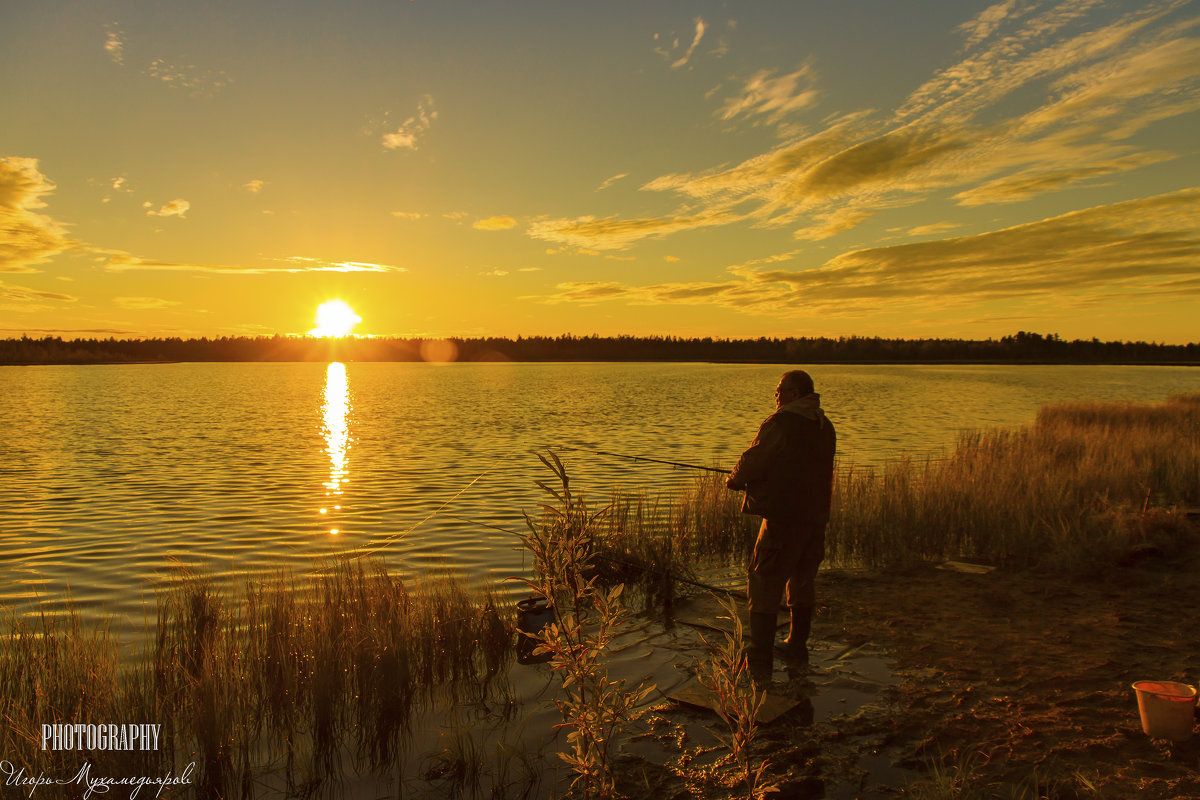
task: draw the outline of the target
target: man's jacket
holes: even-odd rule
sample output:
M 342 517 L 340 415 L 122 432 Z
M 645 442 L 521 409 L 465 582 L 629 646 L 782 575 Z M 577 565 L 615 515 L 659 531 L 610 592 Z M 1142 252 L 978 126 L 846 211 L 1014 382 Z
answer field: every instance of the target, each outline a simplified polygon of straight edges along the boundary
M 835 428 L 819 409 L 819 395 L 811 394 L 786 405 L 763 422 L 753 443 L 742 455 L 730 474 L 731 480 L 746 487 L 741 513 L 760 515 L 768 520 L 785 520 L 809 523 L 824 523 L 828 518 L 831 504 L 833 468 L 836 440 Z

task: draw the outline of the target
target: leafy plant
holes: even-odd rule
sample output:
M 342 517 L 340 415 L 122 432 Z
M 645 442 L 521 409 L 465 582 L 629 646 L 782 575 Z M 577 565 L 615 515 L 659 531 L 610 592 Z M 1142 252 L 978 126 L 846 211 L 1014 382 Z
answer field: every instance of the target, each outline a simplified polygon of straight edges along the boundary
M 615 782 L 610 759 L 617 732 L 636 716 L 636 709 L 655 688 L 644 684 L 630 691 L 623 681 L 611 681 L 604 663 L 605 652 L 629 614 L 620 602 L 623 584 L 607 589 L 599 588 L 593 568 L 596 522 L 609 508 L 590 514 L 583 499 L 572 494 L 567 470 L 553 451 L 548 457 L 537 455 L 559 480 L 557 489 L 539 481 L 535 483 L 555 499 L 558 505 L 542 504 L 543 514 L 538 523 L 525 514 L 528 533 L 521 539 L 534 557 L 537 580 L 526 581 L 530 587 L 550 600 L 556 619 L 543 630 L 538 652 L 548 652 L 552 669 L 562 676 L 563 697 L 556 701 L 564 720 L 569 751 L 559 755 L 576 774 L 570 790 L 583 798 L 607 799 L 615 796 Z
M 728 735 L 717 735 L 730 750 L 730 756 L 739 769 L 748 800 L 762 797 L 775 786 L 775 782 L 766 780 L 765 774 L 770 763 L 765 757 L 754 767 L 752 747 L 758 732 L 757 716 L 766 701 L 766 692 L 750 679 L 742 622 L 733 599 L 726 596 L 719 601 L 732 623 L 733 631 L 724 633 L 724 641 L 716 645 L 705 639 L 712 660 L 698 666 L 698 678 L 700 683 L 712 693 L 716 701 L 714 709 L 728 728 Z

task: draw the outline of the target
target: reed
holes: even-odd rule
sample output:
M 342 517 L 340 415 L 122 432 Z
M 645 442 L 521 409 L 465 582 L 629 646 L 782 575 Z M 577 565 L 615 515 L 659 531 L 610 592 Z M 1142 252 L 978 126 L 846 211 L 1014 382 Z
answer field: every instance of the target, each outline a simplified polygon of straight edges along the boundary
M 111 774 L 158 775 L 167 767 L 196 762 L 194 794 L 198 797 L 251 797 L 256 782 L 273 775 L 285 781 L 288 794 L 314 793 L 351 766 L 361 773 L 386 769 L 396 763 L 413 714 L 439 703 L 479 702 L 500 692 L 512 651 L 514 622 L 498 612 L 496 598 L 487 592 L 472 596 L 459 581 L 435 577 L 406 584 L 377 564 L 343 560 L 328 567 L 311 584 L 285 575 L 272 582 L 248 584 L 240 595 L 228 598 L 207 575 L 182 574 L 158 595 L 156 621 L 143 651 L 122 665 L 119 646 L 104 629 L 84 630 L 77 614 L 8 619 L 0 655 L 0 712 L 6 720 L 0 745 L 8 760 L 31 769 L 62 772 L 78 765 L 78 753 L 41 752 L 37 734 L 40 724 L 139 721 L 162 724 L 164 748 L 160 751 L 105 754 L 94 766 Z
M 611 585 L 622 583 L 641 590 L 646 608 L 669 606 L 677 592 L 677 579 L 695 580 L 697 568 L 745 565 L 757 531 L 758 521 L 740 513 L 740 496 L 725 489 L 723 476 L 702 472 L 679 496 L 666 500 L 629 492 L 616 492 L 606 514 L 596 522 L 594 567 L 604 583 Z
M 949 558 L 1085 572 L 1101 570 L 1143 547 L 1171 554 L 1191 535 L 1184 509 L 1200 505 L 1200 393 L 1175 395 L 1162 404 L 1072 403 L 1042 407 L 1034 423 L 1023 428 L 965 432 L 946 458 L 903 458 L 879 468 L 840 461 L 836 468 L 832 514 L 826 535 L 827 564 L 878 567 Z M 619 492 L 596 529 L 596 566 L 604 580 L 642 588 L 648 607 L 671 603 L 675 578 L 694 578 L 695 568 L 744 565 L 757 531 L 757 519 L 739 514 L 740 495 L 727 491 L 720 476 L 704 473 L 678 498 L 666 500 Z
M 954 452 L 944 459 L 903 460 L 878 470 L 840 463 L 835 479 L 834 508 L 827 534 L 827 552 L 830 562 L 876 566 L 943 557 L 967 557 L 996 563 L 1088 569 L 1115 562 L 1139 545 L 1149 544 L 1170 551 L 1188 532 L 1180 507 L 1200 502 L 1200 394 L 1174 396 L 1162 405 L 1078 403 L 1044 407 L 1034 424 L 1020 429 L 973 432 L 962 435 Z
M 42 750 L 41 728 L 43 724 L 91 724 L 119 722 L 155 722 L 158 711 L 146 665 L 124 674 L 118 667 L 119 644 L 106 627 L 85 629 L 76 608 L 69 607 L 62 613 L 44 612 L 30 619 L 10 615 L 4 620 L 0 660 L 0 754 L 18 770 L 34 775 L 44 772 L 58 778 L 68 778 L 81 768 L 79 751 Z M 103 750 L 88 753 L 94 774 L 159 774 L 172 763 L 170 749 L 155 751 L 125 751 Z

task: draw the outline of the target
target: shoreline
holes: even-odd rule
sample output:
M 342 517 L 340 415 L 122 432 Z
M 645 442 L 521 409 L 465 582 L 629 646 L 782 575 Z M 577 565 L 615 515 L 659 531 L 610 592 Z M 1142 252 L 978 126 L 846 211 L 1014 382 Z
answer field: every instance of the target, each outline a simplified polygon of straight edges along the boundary
M 463 364 L 694 364 L 778 366 L 782 367 L 804 365 L 839 366 L 991 366 L 1109 366 L 1200 367 L 1200 361 L 1145 361 L 1125 360 L 1097 361 L 1040 359 L 942 360 L 813 360 L 798 362 L 751 360 L 632 359 L 626 360 L 541 360 L 498 360 L 480 359 L 449 362 Z M 26 362 L 0 361 L 0 366 L 83 366 L 106 365 L 153 365 L 193 363 L 212 364 L 245 364 L 249 363 L 280 364 L 341 362 L 346 363 L 395 363 L 399 364 L 430 363 L 420 360 L 390 359 L 332 358 L 290 360 L 252 359 L 234 360 L 182 359 L 158 360 L 32 361 Z M 447 362 L 435 362 L 437 366 L 446 366 Z

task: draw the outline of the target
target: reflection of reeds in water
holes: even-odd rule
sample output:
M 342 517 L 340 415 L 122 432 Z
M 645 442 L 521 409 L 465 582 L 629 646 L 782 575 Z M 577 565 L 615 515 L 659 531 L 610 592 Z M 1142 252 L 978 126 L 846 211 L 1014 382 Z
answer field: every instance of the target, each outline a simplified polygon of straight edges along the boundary
M 395 765 L 413 713 L 436 703 L 481 702 L 498 689 L 512 655 L 513 627 L 489 593 L 472 597 L 459 582 L 442 578 L 405 584 L 378 566 L 346 561 L 304 585 L 289 579 L 251 586 L 231 603 L 204 576 L 188 575 L 160 595 L 155 633 L 143 656 L 119 669 L 116 643 L 103 631 L 84 633 L 75 614 L 65 619 L 11 620 L 0 658 L 0 712 L 6 720 L 2 745 L 6 759 L 35 770 L 78 768 L 78 753 L 42 752 L 36 734 L 41 723 L 150 722 L 163 724 L 163 750 L 103 755 L 96 766 L 115 774 L 158 774 L 166 766 L 196 762 L 196 795 L 202 797 L 249 796 L 254 782 L 265 777 L 286 781 L 288 793 L 313 792 L 347 767 L 378 772 Z
M 1200 394 L 1175 396 L 1162 405 L 1079 403 L 1042 407 L 1035 424 L 1023 429 L 965 433 L 949 458 L 918 463 L 903 461 L 878 471 L 842 465 L 836 477 L 834 509 L 828 532 L 827 550 L 832 561 L 878 565 L 932 557 L 962 555 L 993 561 L 1089 568 L 1111 563 L 1144 542 L 1169 549 L 1186 527 L 1181 513 L 1173 505 L 1200 503 Z

